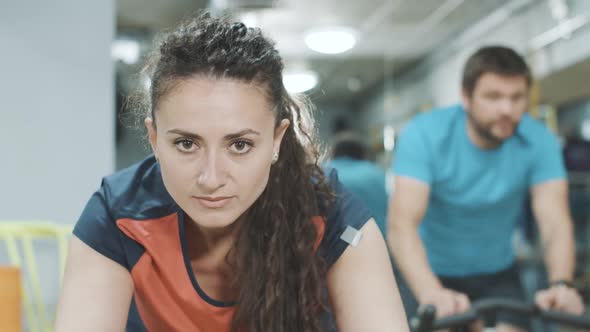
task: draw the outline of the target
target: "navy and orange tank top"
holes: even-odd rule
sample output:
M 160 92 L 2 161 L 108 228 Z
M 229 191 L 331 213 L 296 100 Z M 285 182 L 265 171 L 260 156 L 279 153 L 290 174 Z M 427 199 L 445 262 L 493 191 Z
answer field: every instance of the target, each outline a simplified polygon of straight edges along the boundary
M 104 178 L 99 189 L 92 195 L 74 229 L 74 235 L 99 253 L 125 267 L 131 274 L 135 289 L 128 317 L 126 332 L 192 331 L 196 332 L 229 331 L 235 308 L 234 304 L 221 302 L 211 298 L 200 288 L 197 279 L 192 271 L 187 251 L 183 219 L 184 214 L 165 189 L 159 167 L 154 157 L 150 156 L 137 164 Z M 333 171 L 329 176 L 329 182 L 338 197 L 328 206 L 319 202 L 321 206 L 326 206 L 321 216 L 315 217 L 313 221 L 319 226 L 320 234 L 318 255 L 322 255 L 329 268 L 342 254 L 349 244 L 339 238 L 348 225 L 359 230 L 372 216 L 360 200 L 344 188 Z

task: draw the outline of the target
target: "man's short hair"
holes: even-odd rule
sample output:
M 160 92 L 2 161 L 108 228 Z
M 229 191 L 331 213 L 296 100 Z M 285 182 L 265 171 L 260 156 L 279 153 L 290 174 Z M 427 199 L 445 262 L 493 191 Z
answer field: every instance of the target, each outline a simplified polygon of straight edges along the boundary
M 471 96 L 480 77 L 487 73 L 493 73 L 505 76 L 521 76 L 525 78 L 528 86 L 530 86 L 532 78 L 530 69 L 523 58 L 516 52 L 510 48 L 502 46 L 488 46 L 479 49 L 468 59 L 464 67 L 462 83 L 463 92 L 469 96 Z

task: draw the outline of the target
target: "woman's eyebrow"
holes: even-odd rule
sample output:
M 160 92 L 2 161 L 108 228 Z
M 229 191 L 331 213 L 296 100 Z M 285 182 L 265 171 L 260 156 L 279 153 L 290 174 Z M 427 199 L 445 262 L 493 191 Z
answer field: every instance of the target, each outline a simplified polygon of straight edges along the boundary
M 202 140 L 202 137 L 199 135 L 198 134 L 187 131 L 181 129 L 177 129 L 175 128 L 176 129 L 171 129 L 167 131 L 167 134 L 176 134 L 187 137 L 192 138 L 198 140 Z
M 224 138 L 226 140 L 230 140 L 235 139 L 248 134 L 260 135 L 260 133 L 259 132 L 252 129 L 245 129 L 238 132 L 225 135 Z M 199 135 L 198 134 L 187 131 L 180 129 L 174 128 L 176 129 L 171 129 L 166 132 L 169 134 L 177 134 L 198 140 L 202 140 L 203 138 Z
M 231 140 L 249 134 L 260 135 L 260 133 L 254 130 L 250 129 L 246 129 L 239 131 L 239 132 L 226 135 L 223 137 L 227 140 Z

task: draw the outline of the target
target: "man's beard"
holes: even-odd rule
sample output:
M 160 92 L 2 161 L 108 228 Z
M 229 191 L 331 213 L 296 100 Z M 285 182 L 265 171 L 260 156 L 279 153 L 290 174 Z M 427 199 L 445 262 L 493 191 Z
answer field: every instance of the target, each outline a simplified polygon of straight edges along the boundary
M 477 135 L 484 140 L 491 146 L 498 146 L 502 144 L 505 140 L 496 136 L 492 133 L 491 126 L 486 126 L 478 122 L 472 114 L 468 111 L 468 116 L 472 127 Z

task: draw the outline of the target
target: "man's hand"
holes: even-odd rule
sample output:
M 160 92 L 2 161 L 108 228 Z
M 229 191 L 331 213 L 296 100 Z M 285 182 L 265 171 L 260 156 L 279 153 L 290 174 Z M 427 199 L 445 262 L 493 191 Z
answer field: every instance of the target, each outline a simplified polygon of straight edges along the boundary
M 563 311 L 568 313 L 580 315 L 584 313 L 584 305 L 581 297 L 576 290 L 565 285 L 557 285 L 544 290 L 537 291 L 535 301 L 538 307 L 544 310 L 556 310 Z
M 465 294 L 445 288 L 439 288 L 434 290 L 423 293 L 419 299 L 420 304 L 423 305 L 430 304 L 436 306 L 436 319 L 465 312 L 470 309 L 470 303 L 469 299 Z

